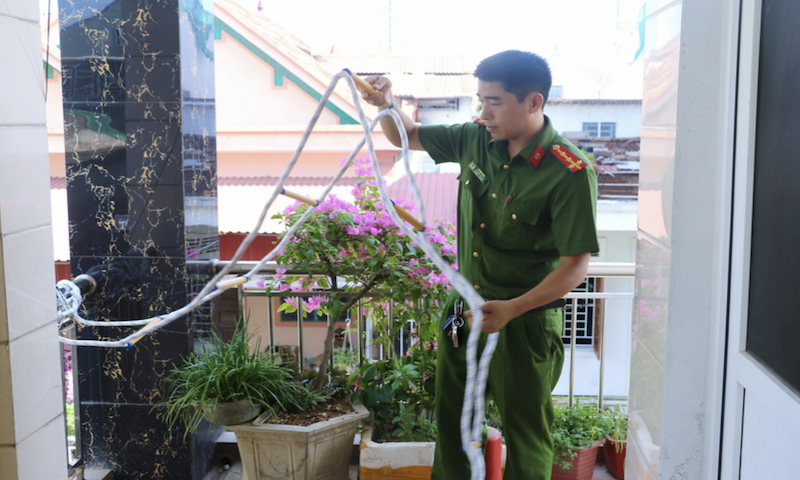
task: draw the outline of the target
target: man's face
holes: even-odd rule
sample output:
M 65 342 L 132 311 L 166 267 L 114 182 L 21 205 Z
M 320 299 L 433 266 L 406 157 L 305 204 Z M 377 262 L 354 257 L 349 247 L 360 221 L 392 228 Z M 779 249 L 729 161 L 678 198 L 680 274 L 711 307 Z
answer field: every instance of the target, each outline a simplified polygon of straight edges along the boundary
M 482 106 L 482 111 L 480 116 L 493 138 L 497 140 L 513 140 L 526 135 L 530 129 L 531 115 L 534 107 L 533 94 L 529 95 L 522 103 L 518 102 L 515 95 L 504 90 L 501 83 L 496 81 L 490 82 L 479 80 L 478 85 L 478 98 Z

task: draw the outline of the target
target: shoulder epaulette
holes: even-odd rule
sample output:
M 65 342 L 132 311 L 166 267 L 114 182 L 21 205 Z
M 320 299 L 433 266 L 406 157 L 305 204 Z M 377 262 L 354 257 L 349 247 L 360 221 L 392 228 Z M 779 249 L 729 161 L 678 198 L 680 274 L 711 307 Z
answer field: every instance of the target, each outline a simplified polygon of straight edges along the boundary
M 576 172 L 586 167 L 587 165 L 583 160 L 573 153 L 567 148 L 561 145 L 554 145 L 551 149 L 551 151 L 561 163 L 565 165 L 572 173 Z

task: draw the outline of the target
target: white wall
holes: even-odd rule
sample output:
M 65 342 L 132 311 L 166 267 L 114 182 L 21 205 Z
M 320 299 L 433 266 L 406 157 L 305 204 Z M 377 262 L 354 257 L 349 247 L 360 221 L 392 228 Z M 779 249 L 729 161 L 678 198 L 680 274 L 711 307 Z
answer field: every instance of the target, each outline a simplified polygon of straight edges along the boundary
M 616 137 L 624 138 L 637 137 L 641 136 L 642 122 L 642 104 L 600 104 L 548 102 L 545 108 L 545 113 L 551 120 L 558 132 L 579 132 L 583 130 L 583 122 L 616 122 Z
M 0 168 L 0 323 L 0 477 L 4 480 L 67 479 L 67 457 L 60 352 L 53 320 L 55 313 L 53 250 L 50 211 L 49 172 L 42 55 L 38 3 L 26 0 L 8 0 L 0 4 L 0 63 L 5 71 L 0 77 Z
M 737 111 L 736 90 L 743 78 L 735 72 L 741 46 L 738 39 L 740 25 L 756 22 L 751 15 L 739 22 L 740 4 L 721 0 L 705 0 L 700 2 L 683 2 L 681 24 L 680 77 L 676 105 L 676 128 L 674 186 L 672 208 L 671 259 L 669 281 L 669 306 L 665 333 L 666 353 L 663 394 L 660 478 L 683 480 L 708 480 L 720 478 L 739 478 L 736 474 L 718 476 L 721 427 L 725 348 L 728 317 L 732 196 L 734 153 L 734 122 Z M 775 457 L 758 455 L 758 473 L 752 479 L 792 478 L 797 475 L 796 458 L 787 459 L 783 465 L 791 465 L 791 476 L 773 475 L 761 468 L 775 463 Z M 724 431 L 726 438 L 736 437 L 737 427 Z M 784 443 L 786 451 L 797 452 L 797 444 Z M 777 440 L 775 436 L 768 435 L 758 443 Z M 727 366 L 730 372 L 738 367 L 735 362 Z M 658 83 L 653 79 L 651 85 L 657 89 Z M 789 416 L 796 416 L 796 412 L 785 412 Z M 738 460 L 732 471 L 738 471 Z M 726 409 L 726 415 L 736 413 Z

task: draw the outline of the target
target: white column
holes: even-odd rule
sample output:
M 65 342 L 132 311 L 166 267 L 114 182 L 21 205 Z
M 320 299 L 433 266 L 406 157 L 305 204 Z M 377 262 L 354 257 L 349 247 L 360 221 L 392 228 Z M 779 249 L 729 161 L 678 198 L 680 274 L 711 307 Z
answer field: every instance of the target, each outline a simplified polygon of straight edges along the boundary
M 26 0 L 8 0 L 0 3 L 0 64 L 4 73 L 0 77 L 0 479 L 12 480 L 67 479 L 67 463 L 59 346 L 56 338 L 53 249 L 51 227 L 43 58 L 40 34 L 38 2 Z

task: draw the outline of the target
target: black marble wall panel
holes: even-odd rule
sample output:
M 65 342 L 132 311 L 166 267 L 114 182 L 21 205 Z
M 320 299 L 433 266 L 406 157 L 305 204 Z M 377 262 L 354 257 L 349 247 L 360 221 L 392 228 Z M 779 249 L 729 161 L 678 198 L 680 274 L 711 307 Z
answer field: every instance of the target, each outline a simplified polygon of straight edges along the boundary
M 206 272 L 187 270 L 187 260 L 217 258 L 215 109 L 213 67 L 213 23 L 212 0 L 71 0 L 60 3 L 61 43 L 72 274 L 89 273 L 100 279 L 98 292 L 84 299 L 85 315 L 92 319 L 125 320 L 148 318 L 185 306 L 208 279 Z M 162 397 L 161 379 L 173 364 L 192 351 L 198 337 L 206 334 L 211 322 L 206 307 L 142 339 L 130 349 L 79 347 L 77 352 L 78 388 L 83 458 L 87 465 L 113 469 L 116 479 L 201 479 L 211 464 L 218 428 L 209 425 L 185 442 L 182 431 L 168 433 L 155 406 Z M 78 337 L 89 339 L 120 339 L 133 332 L 137 327 L 82 328 Z

